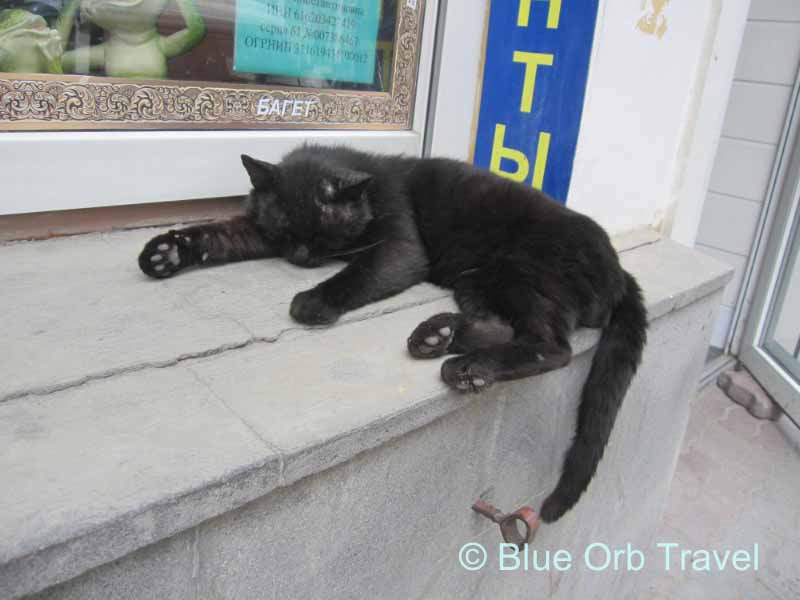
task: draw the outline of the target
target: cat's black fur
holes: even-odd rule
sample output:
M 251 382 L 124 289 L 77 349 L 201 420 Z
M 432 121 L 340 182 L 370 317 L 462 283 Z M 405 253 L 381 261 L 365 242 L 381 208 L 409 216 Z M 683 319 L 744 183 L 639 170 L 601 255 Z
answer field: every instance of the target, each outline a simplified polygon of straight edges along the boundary
M 538 191 L 457 161 L 372 155 L 341 147 L 304 146 L 273 165 L 242 156 L 254 188 L 246 200 L 247 217 L 173 231 L 150 240 L 138 260 L 145 274 L 161 279 L 189 266 L 278 256 L 310 268 L 336 256 L 350 263 L 331 278 L 293 298 L 290 311 L 296 321 L 315 325 L 332 323 L 345 312 L 398 293 L 424 280 L 452 289 L 462 313 L 437 315 L 419 325 L 407 341 L 410 353 L 419 359 L 458 354 L 442 363 L 443 381 L 459 391 L 481 391 L 496 381 L 528 377 L 565 366 L 571 360 L 570 333 L 577 327 L 604 328 L 583 392 L 574 440 L 567 454 L 559 482 L 540 510 L 546 522 L 557 520 L 578 501 L 596 471 L 622 400 L 640 361 L 646 338 L 647 318 L 639 287 L 633 277 L 622 269 L 607 235 L 594 221 L 555 202 Z

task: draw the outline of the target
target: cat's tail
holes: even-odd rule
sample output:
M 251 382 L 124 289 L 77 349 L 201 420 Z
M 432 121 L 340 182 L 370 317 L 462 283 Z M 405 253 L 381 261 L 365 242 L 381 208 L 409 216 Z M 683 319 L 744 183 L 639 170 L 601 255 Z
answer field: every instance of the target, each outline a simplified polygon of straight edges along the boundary
M 578 413 L 576 433 L 571 446 L 566 455 L 561 476 L 555 489 L 543 503 L 540 515 L 545 522 L 556 521 L 575 505 L 588 486 L 604 453 L 619 408 L 640 362 L 646 339 L 647 315 L 640 288 L 634 278 L 625 271 L 626 293 L 614 310 L 609 323 L 602 333 L 583 391 Z

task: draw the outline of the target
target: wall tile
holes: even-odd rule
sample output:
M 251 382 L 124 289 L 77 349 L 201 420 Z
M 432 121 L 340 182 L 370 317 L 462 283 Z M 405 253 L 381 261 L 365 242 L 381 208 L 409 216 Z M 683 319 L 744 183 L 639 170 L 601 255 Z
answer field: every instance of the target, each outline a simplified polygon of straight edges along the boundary
M 760 202 L 764 198 L 771 174 L 775 152 L 775 146 L 727 138 L 722 138 L 720 141 L 709 187 L 710 191 L 744 198 Z
M 751 249 L 754 235 L 761 211 L 761 204 L 740 198 L 713 193 L 709 193 L 705 203 L 698 233 L 697 243 L 744 256 L 748 255 Z
M 730 96 L 722 134 L 726 136 L 771 144 L 777 144 L 782 133 L 792 87 L 746 82 L 734 82 Z
M 798 61 L 800 61 L 800 23 L 789 23 L 758 21 L 751 21 L 747 24 L 737 66 L 735 78 L 763 82 L 788 85 L 793 84 L 797 71 Z
M 786 21 L 800 21 L 800 2 L 797 0 L 752 0 L 750 8 L 749 19 L 779 20 Z

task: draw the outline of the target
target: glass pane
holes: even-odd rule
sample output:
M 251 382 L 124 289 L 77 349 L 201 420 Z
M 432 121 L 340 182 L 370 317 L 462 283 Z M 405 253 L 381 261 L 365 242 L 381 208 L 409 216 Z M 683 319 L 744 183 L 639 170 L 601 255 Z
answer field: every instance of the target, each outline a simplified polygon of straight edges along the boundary
M 798 261 L 798 252 L 800 248 L 800 240 L 798 233 L 800 222 L 800 213 L 799 211 L 792 227 L 792 240 L 788 249 L 777 291 L 775 305 L 769 317 L 765 346 L 776 359 L 791 373 L 800 381 L 800 261 Z
M 162 79 L 230 84 L 255 84 L 371 91 L 390 91 L 398 0 L 0 0 L 0 71 L 20 73 L 83 74 L 140 80 Z

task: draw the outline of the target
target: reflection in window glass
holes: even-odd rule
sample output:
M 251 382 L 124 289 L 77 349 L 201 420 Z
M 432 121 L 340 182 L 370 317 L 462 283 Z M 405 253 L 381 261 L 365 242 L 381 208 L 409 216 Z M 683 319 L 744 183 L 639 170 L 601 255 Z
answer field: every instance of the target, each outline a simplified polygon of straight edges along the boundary
M 783 365 L 795 372 L 800 372 L 800 310 L 800 240 L 800 212 L 793 225 L 792 244 L 787 255 L 780 283 L 778 287 L 775 305 L 771 313 L 767 336 L 767 345 L 778 352 L 779 362 L 795 364 L 792 370 L 789 364 Z
M 390 91 L 397 7 L 395 0 L 0 0 L 0 71 L 17 73 L 78 74 L 133 79 L 161 79 L 234 84 L 260 84 L 376 91 Z

